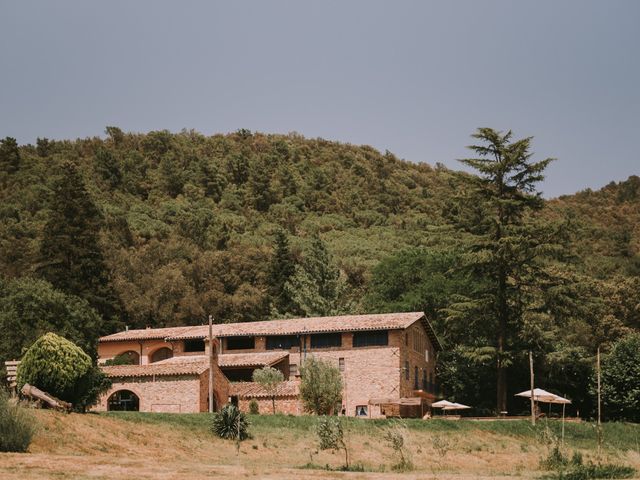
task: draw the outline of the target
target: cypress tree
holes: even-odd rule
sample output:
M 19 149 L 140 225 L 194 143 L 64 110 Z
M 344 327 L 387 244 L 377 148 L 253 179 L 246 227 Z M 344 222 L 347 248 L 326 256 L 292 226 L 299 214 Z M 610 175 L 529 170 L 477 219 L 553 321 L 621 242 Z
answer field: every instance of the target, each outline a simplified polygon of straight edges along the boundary
M 102 226 L 102 216 L 86 190 L 82 179 L 75 165 L 69 161 L 62 165 L 62 176 L 55 181 L 53 188 L 54 195 L 50 208 L 50 215 L 45 227 L 39 258 L 38 273 L 59 290 L 84 298 L 105 320 L 101 333 L 107 333 L 116 327 L 121 309 L 119 302 L 110 284 L 110 278 L 99 243 L 99 233 Z

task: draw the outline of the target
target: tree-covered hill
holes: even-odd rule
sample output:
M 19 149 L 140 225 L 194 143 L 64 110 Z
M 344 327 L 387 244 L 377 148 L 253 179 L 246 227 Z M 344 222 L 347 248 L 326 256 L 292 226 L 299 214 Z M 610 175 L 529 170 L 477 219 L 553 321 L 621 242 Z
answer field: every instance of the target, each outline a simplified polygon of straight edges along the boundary
M 193 131 L 132 134 L 107 126 L 106 137 L 61 141 L 38 139 L 36 145 L 19 146 L 9 137 L 0 144 L 0 326 L 15 333 L 0 341 L 0 360 L 16 356 L 42 332 L 53 330 L 88 346 L 98 336 L 124 327 L 165 326 L 202 323 L 210 313 L 221 323 L 286 316 L 393 310 L 425 310 L 448 349 L 439 377 L 455 395 L 491 404 L 490 366 L 497 357 L 491 336 L 493 312 L 487 302 L 495 272 L 483 264 L 493 220 L 487 180 L 435 166 L 408 162 L 369 147 L 287 135 L 263 134 L 242 130 L 226 135 L 205 136 Z M 585 191 L 544 202 L 535 192 L 538 173 L 527 169 L 528 155 L 522 154 L 524 170 L 530 178 L 530 193 L 495 200 L 518 213 L 503 222 L 510 236 L 495 240 L 493 253 L 515 269 L 505 276 L 503 305 L 510 337 L 514 350 L 502 359 L 509 369 L 524 368 L 523 358 L 512 352 L 536 349 L 542 374 L 585 399 L 594 346 L 613 341 L 640 326 L 640 180 L 637 176 L 597 191 Z

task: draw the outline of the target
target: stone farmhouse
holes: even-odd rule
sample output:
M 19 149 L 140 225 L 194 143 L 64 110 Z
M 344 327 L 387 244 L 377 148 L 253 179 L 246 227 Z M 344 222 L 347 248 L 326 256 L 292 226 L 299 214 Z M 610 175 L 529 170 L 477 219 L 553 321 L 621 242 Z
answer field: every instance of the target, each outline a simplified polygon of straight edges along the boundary
M 424 414 L 436 398 L 437 390 L 435 364 L 441 345 L 423 312 L 411 312 L 293 319 L 214 325 L 213 359 L 214 407 L 218 409 L 229 401 L 247 412 L 251 399 L 257 400 L 261 414 L 272 412 L 271 399 L 262 388 L 251 380 L 254 369 L 270 366 L 283 372 L 285 379 L 280 385 L 276 394 L 276 410 L 283 413 L 302 414 L 303 408 L 299 396 L 299 368 L 310 354 L 331 362 L 342 372 L 344 388 L 341 406 L 336 404 L 336 410 L 344 415 L 376 418 L 386 416 L 418 417 Z M 135 410 L 151 412 L 208 412 L 209 350 L 208 325 L 197 326 L 128 330 L 100 338 L 98 349 L 99 361 L 113 384 L 97 406 L 98 410 Z M 108 359 L 128 357 L 129 365 L 103 365 Z

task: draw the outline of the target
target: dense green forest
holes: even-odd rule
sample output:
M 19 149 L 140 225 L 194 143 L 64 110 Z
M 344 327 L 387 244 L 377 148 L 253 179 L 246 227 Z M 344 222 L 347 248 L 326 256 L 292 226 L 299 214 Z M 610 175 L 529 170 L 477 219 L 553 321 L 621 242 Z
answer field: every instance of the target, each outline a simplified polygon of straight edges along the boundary
M 591 379 L 596 346 L 606 348 L 640 327 L 640 177 L 546 201 L 536 192 L 548 161 L 531 162 L 528 139 L 516 141 L 486 129 L 475 135 L 477 158 L 464 161 L 478 176 L 452 171 L 441 165 L 413 164 L 372 148 L 303 137 L 297 134 L 271 135 L 242 130 L 226 135 L 205 136 L 193 131 L 132 134 L 108 126 L 105 137 L 62 141 L 39 139 L 36 144 L 19 146 L 9 137 L 0 144 L 0 324 L 0 361 L 17 356 L 42 333 L 55 330 L 92 352 L 96 337 L 123 328 L 201 324 L 210 313 L 219 322 L 251 321 L 277 317 L 424 309 L 446 348 L 441 356 L 439 377 L 451 396 L 487 409 L 496 407 L 496 381 L 499 408 L 513 405 L 512 392 L 528 388 L 526 352 L 534 350 L 541 385 L 571 396 L 581 412 L 591 412 Z M 514 161 L 498 171 L 486 161 L 487 143 Z

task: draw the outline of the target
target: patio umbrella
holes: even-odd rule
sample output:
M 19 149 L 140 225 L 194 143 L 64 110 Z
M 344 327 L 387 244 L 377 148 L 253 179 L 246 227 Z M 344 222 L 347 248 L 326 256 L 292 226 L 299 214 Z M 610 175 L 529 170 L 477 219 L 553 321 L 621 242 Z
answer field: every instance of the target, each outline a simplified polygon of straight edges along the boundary
M 457 403 L 453 403 L 453 405 L 443 407 L 444 410 L 455 410 L 468 409 L 472 408 L 472 407 L 462 404 Z
M 571 401 L 565 398 L 552 393 L 542 389 L 536 388 L 533 391 L 533 397 L 534 401 L 552 404 L 563 404 L 562 417 L 562 439 L 564 442 L 564 428 L 565 412 L 565 408 L 567 404 L 571 404 Z M 517 396 L 531 398 L 532 390 L 528 390 L 519 393 L 514 396 Z
M 431 407 L 436 408 L 443 408 L 455 406 L 456 404 L 452 402 L 450 402 L 446 400 L 441 400 L 432 404 L 431 403 Z
M 453 407 L 457 404 L 450 402 L 446 400 L 441 400 L 437 402 L 435 402 L 430 406 L 433 408 L 439 408 L 443 409 L 443 413 L 446 414 L 446 409 L 449 407 Z
M 538 388 L 533 389 L 533 397 L 534 401 L 537 401 L 545 403 L 552 403 L 555 398 L 558 396 L 548 391 Z M 515 396 L 525 397 L 527 398 L 531 398 L 532 390 L 527 390 L 522 392 L 515 394 Z

